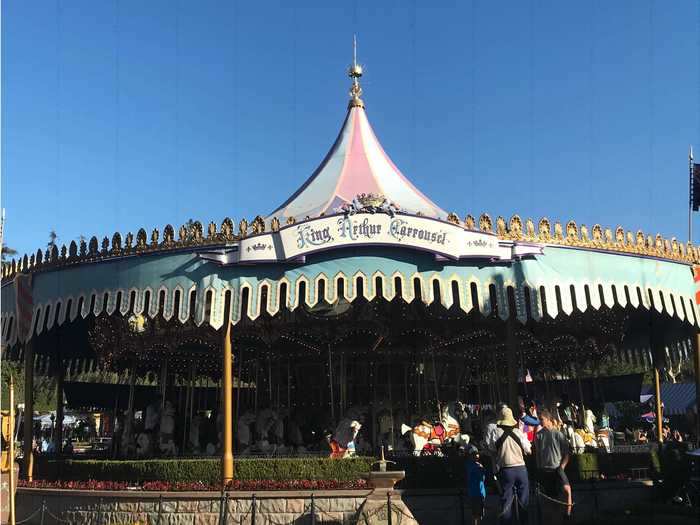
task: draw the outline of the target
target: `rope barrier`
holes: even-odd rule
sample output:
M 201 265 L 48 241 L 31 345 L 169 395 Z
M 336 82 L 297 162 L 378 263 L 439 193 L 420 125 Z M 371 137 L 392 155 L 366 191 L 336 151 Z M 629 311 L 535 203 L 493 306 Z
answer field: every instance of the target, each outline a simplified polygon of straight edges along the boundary
M 16 521 L 16 525 L 20 525 L 24 523 L 28 522 L 33 518 L 41 511 L 42 511 L 42 507 L 39 507 L 31 514 L 26 518 L 22 520 Z
M 47 513 L 49 517 L 53 518 L 56 522 L 61 523 L 65 523 L 69 524 L 72 523 L 68 520 L 64 520 L 60 518 L 55 515 L 47 508 L 46 509 L 46 513 Z
M 545 494 L 540 490 L 538 495 L 540 497 L 563 506 L 569 506 L 573 508 L 577 503 L 572 502 L 571 504 L 568 503 L 551 497 Z

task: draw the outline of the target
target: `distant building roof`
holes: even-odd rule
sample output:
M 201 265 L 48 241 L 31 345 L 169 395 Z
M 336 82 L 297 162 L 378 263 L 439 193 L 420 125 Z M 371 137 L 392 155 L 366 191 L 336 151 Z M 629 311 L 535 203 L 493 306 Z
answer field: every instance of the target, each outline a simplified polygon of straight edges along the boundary
M 694 407 L 696 400 L 696 385 L 693 383 L 661 383 L 661 397 L 664 408 L 664 415 L 680 415 L 685 414 L 688 408 Z M 653 385 L 643 385 L 640 394 L 640 402 L 645 402 L 655 397 Z

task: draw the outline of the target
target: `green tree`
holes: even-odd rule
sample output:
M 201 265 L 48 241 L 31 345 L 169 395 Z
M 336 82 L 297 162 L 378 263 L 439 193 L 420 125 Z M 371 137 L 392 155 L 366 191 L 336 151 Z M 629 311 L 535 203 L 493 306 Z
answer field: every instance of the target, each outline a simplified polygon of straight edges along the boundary
M 15 403 L 20 404 L 24 402 L 24 367 L 19 363 L 6 360 L 3 360 L 1 370 L 1 387 L 2 409 L 8 409 L 9 393 L 9 384 L 10 376 L 13 376 L 15 388 Z M 38 412 L 47 412 L 56 410 L 56 384 L 53 378 L 45 376 L 34 376 L 34 410 Z

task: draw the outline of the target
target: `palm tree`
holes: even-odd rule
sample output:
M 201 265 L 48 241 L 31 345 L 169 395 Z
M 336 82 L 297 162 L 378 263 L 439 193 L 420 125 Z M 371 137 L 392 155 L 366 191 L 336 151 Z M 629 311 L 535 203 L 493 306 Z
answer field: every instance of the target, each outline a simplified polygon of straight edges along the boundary
M 3 242 L 0 257 L 2 262 L 5 262 L 7 256 L 12 256 L 18 254 L 17 250 L 14 249 L 8 246 L 4 243 Z
M 56 246 L 56 241 L 58 240 L 58 236 L 55 230 L 51 229 L 49 233 L 49 240 L 47 244 L 47 251 L 50 252 L 53 247 Z

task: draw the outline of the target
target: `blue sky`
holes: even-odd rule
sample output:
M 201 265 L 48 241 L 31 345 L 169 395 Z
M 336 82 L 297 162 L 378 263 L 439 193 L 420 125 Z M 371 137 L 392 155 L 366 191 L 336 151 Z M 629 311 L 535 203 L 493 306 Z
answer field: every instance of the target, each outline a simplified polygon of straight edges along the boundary
M 45 247 L 50 229 L 55 229 L 62 244 L 78 238 L 178 225 L 191 217 L 202 221 L 249 218 L 272 211 L 313 171 L 332 143 L 344 117 L 349 81 L 344 72 L 351 58 L 352 34 L 358 34 L 360 62 L 365 65 L 363 88 L 369 119 L 385 149 L 404 173 L 444 209 L 459 213 L 529 216 L 631 229 L 687 239 L 687 149 L 692 142 L 700 152 L 700 12 L 696 0 L 650 1 L 387 2 L 281 2 L 84 0 L 48 2 L 2 1 L 2 204 L 6 209 L 6 243 L 24 253 Z

